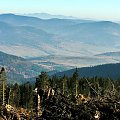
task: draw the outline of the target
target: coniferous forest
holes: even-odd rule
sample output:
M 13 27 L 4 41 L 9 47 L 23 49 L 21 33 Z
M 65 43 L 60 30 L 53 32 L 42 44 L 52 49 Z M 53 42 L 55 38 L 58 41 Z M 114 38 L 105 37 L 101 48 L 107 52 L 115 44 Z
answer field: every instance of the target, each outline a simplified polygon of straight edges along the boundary
M 0 0 L 0 120 L 120 120 L 120 13 L 120 0 L 53 0 Z
M 71 78 L 65 75 L 63 77 L 51 76 L 53 77 L 48 76 L 47 72 L 41 72 L 39 76 L 36 78 L 36 82 L 32 84 L 28 82 L 21 84 L 7 84 L 6 72 L 4 68 L 1 68 L 0 77 L 1 86 L 0 87 L 0 105 L 1 119 L 5 119 L 10 120 L 16 119 L 17 120 L 19 118 L 25 120 L 40 120 L 44 119 L 49 120 L 56 120 L 60 119 L 62 120 L 64 119 L 73 120 L 119 120 L 120 118 L 120 80 L 113 80 L 109 78 L 99 78 L 101 77 L 85 78 L 86 77 L 81 78 L 78 74 L 78 72 L 77 67 L 73 74 Z

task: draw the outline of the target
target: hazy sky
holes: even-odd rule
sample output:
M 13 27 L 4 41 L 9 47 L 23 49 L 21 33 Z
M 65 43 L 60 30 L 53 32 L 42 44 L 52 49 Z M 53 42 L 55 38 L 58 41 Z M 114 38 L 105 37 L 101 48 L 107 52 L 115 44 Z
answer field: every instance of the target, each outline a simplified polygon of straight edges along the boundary
M 0 0 L 0 13 L 39 13 L 43 12 L 53 14 L 59 14 L 64 15 L 73 16 L 81 18 L 90 18 L 105 19 L 120 20 L 120 0 Z

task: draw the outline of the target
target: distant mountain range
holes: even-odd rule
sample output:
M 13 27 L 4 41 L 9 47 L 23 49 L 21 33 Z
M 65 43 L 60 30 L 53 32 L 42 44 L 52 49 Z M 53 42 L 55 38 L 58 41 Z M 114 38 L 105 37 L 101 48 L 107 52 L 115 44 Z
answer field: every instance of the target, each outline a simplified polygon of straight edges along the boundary
M 65 19 L 78 19 L 78 18 L 70 16 L 58 15 L 54 15 L 46 13 L 32 13 L 28 14 L 22 14 L 26 16 L 37 17 L 43 19 L 50 19 L 54 18 Z
M 1 45 L 0 50 L 13 54 L 20 56 L 27 57 L 51 55 L 75 56 L 83 56 L 93 55 L 105 52 L 118 51 L 120 46 L 119 47 L 120 41 L 120 26 L 119 24 L 108 21 L 90 21 L 74 19 L 59 19 L 57 18 L 45 20 L 33 17 L 22 16 L 11 14 L 4 14 L 0 15 L 0 43 Z M 31 53 L 28 52 L 31 50 Z
M 106 56 L 113 57 L 120 57 L 120 51 L 118 52 L 108 52 L 96 55 L 97 56 L 105 56 L 108 57 Z
M 120 24 L 109 21 L 99 21 L 76 19 L 67 19 L 69 18 L 62 19 L 58 18 L 46 19 L 41 19 L 37 17 L 33 17 L 20 15 L 8 14 L 1 14 L 0 17 L 0 51 L 25 58 L 27 58 L 30 62 L 43 66 L 49 70 L 49 71 L 54 70 L 61 71 L 77 67 L 90 66 L 101 64 L 110 63 L 114 63 L 119 62 L 118 56 L 111 57 L 107 55 L 101 55 L 104 54 L 114 52 L 119 52 L 120 50 Z M 53 67 L 51 66 L 54 65 Z

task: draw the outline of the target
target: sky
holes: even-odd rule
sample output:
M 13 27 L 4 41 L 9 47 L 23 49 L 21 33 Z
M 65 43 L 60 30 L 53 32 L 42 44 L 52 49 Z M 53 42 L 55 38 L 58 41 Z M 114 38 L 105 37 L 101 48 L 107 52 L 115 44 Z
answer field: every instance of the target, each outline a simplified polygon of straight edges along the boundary
M 0 13 L 15 13 L 19 14 L 30 13 L 48 13 L 57 15 L 61 15 L 72 16 L 80 18 L 98 19 L 115 20 L 120 20 L 120 0 L 0 0 Z

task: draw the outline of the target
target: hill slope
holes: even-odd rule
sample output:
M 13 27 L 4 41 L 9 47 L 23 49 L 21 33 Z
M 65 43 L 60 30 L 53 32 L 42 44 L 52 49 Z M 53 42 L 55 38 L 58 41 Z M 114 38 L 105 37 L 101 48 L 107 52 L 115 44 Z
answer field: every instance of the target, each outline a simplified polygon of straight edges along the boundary
M 59 64 L 57 64 L 48 60 L 49 61 L 44 60 L 43 62 L 43 57 L 39 57 L 40 60 L 42 60 L 41 62 L 37 60 L 37 64 L 34 58 L 34 62 L 31 60 L 25 59 L 21 57 L 16 56 L 4 53 L 0 51 L 0 67 L 4 67 L 6 68 L 8 81 L 10 83 L 16 83 L 14 82 L 20 83 L 28 81 L 33 82 L 31 81 L 35 81 L 35 77 L 36 77 L 43 71 L 49 72 L 48 73 L 49 75 L 54 74 L 54 73 L 70 69 L 71 67 Z
M 0 52 L 0 65 L 1 67 L 5 67 L 7 72 L 8 82 L 11 83 L 19 82 L 17 83 L 26 82 L 28 78 L 31 78 L 36 76 L 40 74 L 41 71 L 46 71 L 48 70 L 44 68 L 30 62 L 29 62 L 23 58 L 12 55 L 7 54 L 2 52 Z
M 96 77 L 94 76 L 109 78 L 107 77 L 114 79 L 120 78 L 120 63 L 115 63 L 117 64 L 107 64 L 101 65 L 90 67 L 88 67 L 78 68 L 78 72 L 80 77 Z M 70 69 L 72 70 L 65 71 L 60 73 L 54 74 L 58 76 L 63 76 L 64 74 L 68 76 L 72 76 L 73 72 L 74 74 L 75 69 Z

